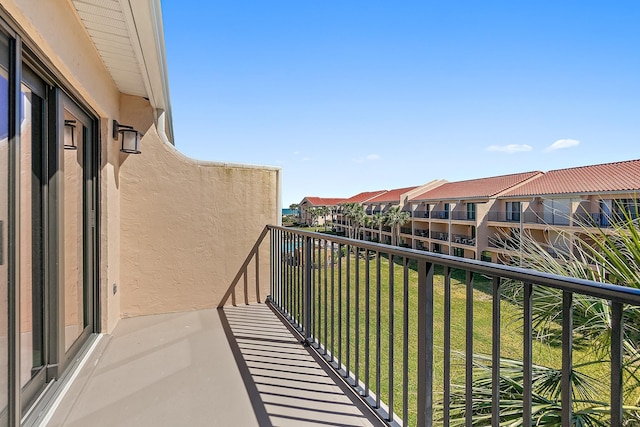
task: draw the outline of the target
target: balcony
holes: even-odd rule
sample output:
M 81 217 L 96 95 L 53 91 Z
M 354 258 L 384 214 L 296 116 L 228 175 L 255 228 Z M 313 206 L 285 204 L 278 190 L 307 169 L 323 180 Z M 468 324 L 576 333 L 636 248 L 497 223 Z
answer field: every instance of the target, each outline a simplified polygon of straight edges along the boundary
M 413 211 L 412 213 L 412 217 L 417 218 L 429 218 L 430 216 L 430 212 L 428 211 Z
M 434 239 L 444 241 L 449 241 L 449 233 L 443 232 L 431 231 L 431 238 Z
M 449 219 L 449 212 L 447 211 L 434 211 L 432 212 L 431 213 L 431 218 L 434 219 L 438 219 L 445 220 Z
M 452 234 L 452 242 L 458 244 L 470 246 L 475 246 L 476 240 L 475 238 L 468 235 L 458 234 Z
M 487 220 L 497 222 L 503 222 L 520 223 L 520 212 L 510 212 L 492 211 L 487 213 Z
M 475 221 L 476 219 L 475 212 L 459 211 L 453 211 L 452 213 L 451 211 L 451 216 L 452 220 L 465 221 Z
M 533 325 L 536 302 L 547 304 L 549 299 L 536 300 L 534 291 L 555 292 L 560 304 L 559 334 L 564 338 L 555 351 L 559 358 L 556 376 L 566 383 L 574 374 L 572 364 L 574 337 L 561 331 L 572 328 L 573 309 L 569 303 L 575 296 L 587 295 L 600 299 L 611 308 L 612 320 L 611 360 L 602 361 L 602 380 L 608 387 L 603 398 L 609 406 L 610 425 L 621 425 L 623 398 L 622 371 L 624 304 L 640 306 L 640 289 L 592 282 L 478 261 L 346 239 L 331 238 L 308 232 L 292 232 L 271 226 L 272 261 L 270 301 L 325 361 L 389 424 L 431 426 L 434 420 L 450 419 L 456 409 L 450 404 L 455 395 L 457 408 L 473 408 L 482 404 L 481 416 L 498 426 L 506 413 L 500 399 L 514 399 L 499 392 L 502 368 L 503 355 L 501 332 L 517 340 L 521 358 L 517 365 L 521 371 L 522 405 L 515 416 L 525 425 L 533 425 L 537 409 L 533 406 L 534 374 L 541 367 L 533 365 L 534 343 Z M 524 288 L 520 307 L 524 326 L 515 326 L 509 314 L 501 315 L 509 303 L 501 298 L 502 281 L 518 281 Z M 279 250 L 283 242 L 303 236 L 304 262 L 295 265 L 285 262 Z M 557 400 L 554 415 L 558 421 L 571 417 L 571 388 L 563 386 L 562 398 Z M 453 283 L 463 288 L 466 295 L 463 309 L 474 316 L 452 315 Z M 487 336 L 489 352 L 484 360 L 489 370 L 478 369 L 474 347 L 479 341 L 476 336 Z M 482 396 L 472 381 L 482 372 L 486 373 L 490 390 Z M 485 330 L 479 331 L 481 306 L 487 303 L 491 317 Z M 460 334 L 464 336 L 461 343 L 455 345 L 453 337 Z M 479 299 L 476 292 L 488 292 Z
M 412 229 L 410 228 L 405 227 L 401 227 L 400 232 L 401 234 L 405 234 L 412 235 Z
M 623 401 L 622 368 L 624 316 L 625 306 L 640 307 L 640 289 L 591 282 L 505 266 L 314 233 L 270 226 L 261 235 L 226 291 L 220 308 L 122 319 L 112 335 L 100 338 L 50 419 L 49 425 L 211 425 L 213 419 L 217 425 L 302 425 L 310 422 L 322 425 L 432 425 L 434 420 L 449 419 L 455 414 L 452 399 L 462 395 L 462 406 L 469 408 L 488 402 L 482 412 L 498 426 L 504 397 L 500 392 L 502 359 L 507 351 L 500 335 L 508 333 L 521 352 L 522 410 L 517 411 L 524 425 L 533 425 L 534 361 L 534 311 L 536 290 L 556 290 L 562 304 L 558 328 L 571 330 L 573 313 L 570 302 L 574 296 L 586 295 L 603 300 L 610 309 L 611 360 L 607 360 L 603 378 L 611 425 L 622 425 Z M 487 336 L 490 396 L 480 395 L 471 382 L 481 371 L 477 368 L 478 335 Z M 522 324 L 515 326 L 511 314 L 505 312 L 511 303 L 501 298 L 502 286 L 509 281 L 523 283 Z M 568 333 L 557 350 L 562 359 L 557 372 L 565 383 L 572 378 L 573 335 Z M 571 389 L 566 387 L 556 408 L 558 419 L 571 416 Z M 266 303 L 248 304 L 250 293 L 262 301 L 260 281 L 270 284 Z M 491 317 L 486 330 L 477 329 L 486 307 Z M 462 309 L 471 316 L 461 315 L 453 300 L 463 297 Z M 268 256 L 267 263 L 257 260 L 264 249 Z M 466 387 L 454 387 L 461 379 Z
M 414 229 L 414 235 L 428 238 L 429 236 L 429 230 L 427 229 Z
M 521 217 L 524 224 L 537 224 L 563 226 L 570 226 L 570 219 L 567 215 L 558 213 L 539 213 L 531 211 L 526 211 L 522 214 L 518 212 L 503 212 L 497 211 L 495 212 L 489 212 L 487 216 L 488 221 L 514 223 L 519 224 Z M 611 227 L 616 221 L 615 216 L 597 212 L 591 213 L 574 214 L 573 226 Z
M 112 335 L 103 337 L 54 414 L 48 425 L 161 426 L 194 426 L 198 425 L 245 426 L 303 424 L 309 420 L 328 425 L 381 425 L 359 401 L 350 399 L 350 391 L 336 379 L 332 371 L 325 369 L 313 352 L 306 348 L 268 304 L 254 304 L 182 313 L 174 313 L 123 319 Z

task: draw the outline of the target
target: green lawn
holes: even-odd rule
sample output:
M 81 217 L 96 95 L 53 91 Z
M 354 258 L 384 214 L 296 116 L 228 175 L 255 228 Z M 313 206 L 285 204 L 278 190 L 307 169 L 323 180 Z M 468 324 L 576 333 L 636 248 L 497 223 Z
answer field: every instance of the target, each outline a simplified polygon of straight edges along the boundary
M 366 262 L 362 256 L 356 261 L 355 253 L 349 255 L 349 288 L 347 292 L 347 258 L 333 264 L 333 301 L 331 297 L 331 271 L 330 252 L 325 272 L 324 253 L 314 254 L 314 334 L 322 343 L 331 345 L 332 332 L 330 325 L 332 301 L 334 312 L 333 339 L 336 347 L 331 350 L 345 364 L 348 351 L 350 371 L 355 371 L 356 347 L 359 355 L 358 378 L 365 382 L 365 352 L 367 313 L 365 308 L 366 296 L 365 270 Z M 390 286 L 389 263 L 383 256 L 380 265 L 380 320 L 376 318 L 377 273 L 375 259 L 370 260 L 369 330 L 370 355 L 369 386 L 375 393 L 376 387 L 376 325 L 380 323 L 380 366 L 381 400 L 387 404 L 393 399 L 393 410 L 398 416 L 403 417 L 402 395 L 403 381 L 404 270 L 401 263 L 394 263 L 393 274 L 393 290 Z M 451 277 L 451 350 L 455 353 L 451 360 L 452 386 L 465 386 L 464 354 L 465 348 L 466 295 L 465 272 L 453 271 Z M 473 297 L 473 353 L 491 354 L 492 308 L 491 284 L 487 278 L 475 274 Z M 416 420 L 417 366 L 417 273 L 414 268 L 408 268 L 408 403 L 409 425 L 415 425 Z M 441 268 L 436 268 L 434 279 L 434 402 L 439 402 L 442 397 L 443 386 L 444 290 L 444 279 Z M 521 308 L 503 299 L 501 303 L 501 356 L 522 360 L 522 333 Z M 557 368 L 561 367 L 561 348 L 533 341 L 533 363 Z M 574 365 L 589 360 L 591 355 L 581 350 L 574 350 Z M 392 365 L 393 395 L 390 394 L 389 379 L 390 343 L 393 343 L 393 361 Z M 338 300 L 342 301 L 342 325 L 338 324 Z M 327 338 L 323 328 L 316 327 L 325 323 L 325 305 L 327 305 Z M 603 375 L 593 366 L 588 374 L 594 376 Z M 342 287 L 339 291 L 339 264 L 342 271 Z M 347 300 L 349 300 L 349 327 L 347 331 Z M 338 335 L 341 329 L 341 348 L 338 350 Z M 394 319 L 392 330 L 390 319 L 391 311 Z M 354 308 L 357 299 L 359 303 L 358 311 Z M 325 281 L 327 294 L 329 300 L 325 300 Z M 393 311 L 389 309 L 393 301 Z M 359 270 L 356 277 L 356 264 Z

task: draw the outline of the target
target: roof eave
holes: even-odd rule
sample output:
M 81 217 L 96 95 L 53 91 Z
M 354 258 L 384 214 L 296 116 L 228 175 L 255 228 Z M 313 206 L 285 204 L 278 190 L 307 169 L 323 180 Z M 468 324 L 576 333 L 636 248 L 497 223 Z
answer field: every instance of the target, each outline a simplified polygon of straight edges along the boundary
M 169 86 L 162 14 L 160 0 L 120 0 L 125 18 L 131 34 L 131 42 L 140 65 L 140 71 L 150 103 L 158 115 L 164 112 L 165 132 L 169 141 L 174 143 L 172 115 Z

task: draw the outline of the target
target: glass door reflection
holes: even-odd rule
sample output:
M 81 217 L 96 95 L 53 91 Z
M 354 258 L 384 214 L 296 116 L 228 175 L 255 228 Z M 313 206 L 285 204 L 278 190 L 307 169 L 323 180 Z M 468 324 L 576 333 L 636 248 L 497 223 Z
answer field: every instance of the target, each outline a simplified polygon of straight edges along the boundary
M 87 325 L 86 321 L 84 255 L 84 163 L 86 128 L 80 120 L 66 109 L 64 115 L 65 125 L 65 139 L 73 137 L 73 142 L 65 140 L 63 154 L 64 194 L 63 198 L 64 230 L 64 336 L 65 351 L 68 351 L 71 347 L 82 334 Z

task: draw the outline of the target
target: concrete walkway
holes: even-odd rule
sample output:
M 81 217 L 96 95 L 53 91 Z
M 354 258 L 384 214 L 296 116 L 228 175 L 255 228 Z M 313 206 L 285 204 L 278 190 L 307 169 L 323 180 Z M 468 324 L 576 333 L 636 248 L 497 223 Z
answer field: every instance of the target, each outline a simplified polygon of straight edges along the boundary
M 121 320 L 113 334 L 105 337 L 78 375 L 48 425 L 53 426 L 359 426 L 381 425 L 362 403 L 356 405 L 344 391 L 344 386 L 317 363 L 308 348 L 303 347 L 265 303 L 229 308 L 141 317 Z

